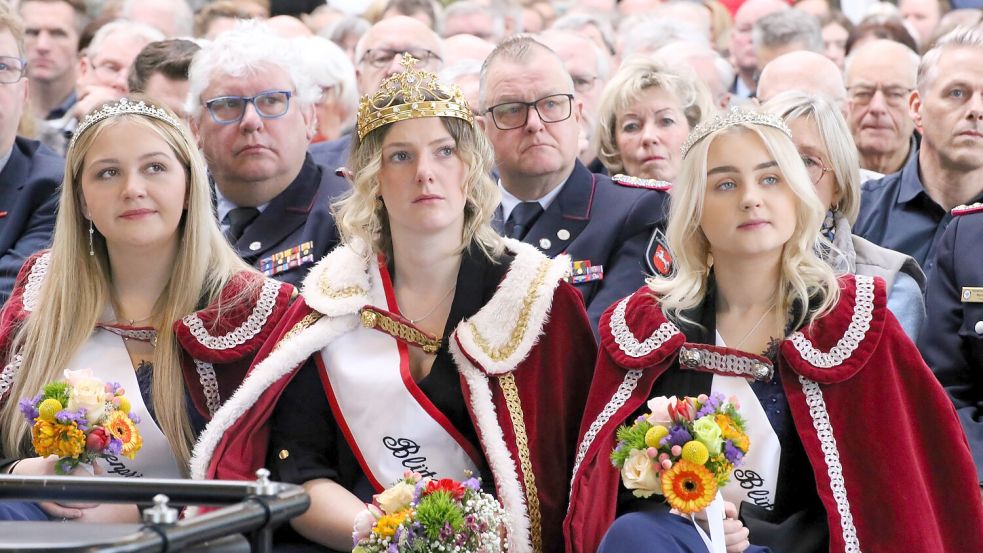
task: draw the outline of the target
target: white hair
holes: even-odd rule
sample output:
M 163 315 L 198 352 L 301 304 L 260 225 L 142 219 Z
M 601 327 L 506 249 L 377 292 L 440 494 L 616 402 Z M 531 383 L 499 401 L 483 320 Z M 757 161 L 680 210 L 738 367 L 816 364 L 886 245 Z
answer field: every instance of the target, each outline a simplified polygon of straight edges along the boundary
M 448 19 L 455 16 L 464 16 L 476 14 L 486 14 L 492 21 L 491 35 L 493 38 L 492 42 L 496 42 L 504 36 L 506 27 L 505 22 L 505 13 L 495 7 L 479 3 L 472 0 L 459 0 L 448 5 L 443 11 L 443 20 L 445 24 Z
M 603 82 L 607 80 L 611 72 L 611 65 L 608 54 L 593 40 L 586 36 L 575 31 L 550 28 L 540 32 L 535 35 L 538 41 L 549 46 L 550 38 L 553 37 L 560 38 L 565 37 L 580 41 L 586 45 L 593 53 L 595 61 L 595 71 L 599 79 Z
M 909 82 L 913 84 L 916 83 L 921 57 L 915 52 L 902 43 L 885 39 L 879 39 L 876 41 L 872 41 L 861 45 L 853 50 L 845 59 L 843 73 L 844 77 L 850 74 L 851 67 L 857 56 L 861 55 L 866 49 L 882 41 L 886 41 L 896 45 L 904 50 L 906 54 L 906 58 L 909 63 Z
M 675 42 L 686 42 L 691 44 L 709 46 L 709 37 L 705 29 L 698 29 L 684 22 L 667 19 L 654 19 L 650 17 L 643 16 L 638 18 L 631 17 L 625 20 L 619 28 L 619 32 L 624 38 L 620 54 L 623 59 L 627 59 L 637 54 L 650 53 L 654 52 L 666 45 Z
M 310 75 L 309 64 L 302 56 L 298 43 L 275 34 L 263 22 L 252 20 L 238 21 L 234 29 L 222 34 L 196 54 L 189 69 L 189 96 L 186 111 L 194 118 L 200 117 L 202 107 L 201 95 L 218 74 L 234 78 L 250 74 L 262 73 L 269 66 L 275 66 L 287 73 L 294 88 L 294 99 L 302 106 L 311 106 L 321 95 L 320 88 Z
M 91 41 L 85 51 L 85 55 L 90 59 L 96 57 L 99 53 L 105 41 L 112 35 L 119 33 L 142 39 L 145 44 L 165 40 L 165 35 L 159 30 L 151 26 L 142 23 L 120 19 L 109 22 L 102 26 L 94 35 Z
M 337 97 L 346 114 L 344 125 L 353 123 L 357 111 L 359 98 L 354 67 L 351 61 L 342 49 L 334 43 L 327 39 L 319 36 L 293 38 L 298 50 L 304 53 L 304 59 L 308 65 L 308 74 L 319 87 L 335 86 L 338 90 Z
M 800 10 L 791 9 L 772 13 L 761 18 L 754 24 L 752 32 L 752 41 L 754 48 L 784 46 L 796 42 L 800 42 L 804 44 L 805 49 L 822 54 L 825 49 L 820 25 L 817 18 L 810 14 Z
M 193 35 L 194 15 L 191 7 L 186 0 L 125 0 L 122 6 L 121 15 L 124 19 L 129 19 L 132 13 L 133 6 L 139 1 L 142 5 L 151 2 L 168 5 L 174 7 L 174 26 L 177 37 L 189 37 Z
M 585 13 L 569 13 L 554 21 L 549 29 L 562 30 L 579 31 L 588 26 L 592 26 L 596 28 L 600 34 L 610 55 L 615 53 L 615 45 L 614 32 L 609 18 L 604 18 Z
M 945 49 L 950 48 L 972 48 L 982 51 L 978 54 L 983 56 L 983 29 L 975 26 L 960 26 L 940 38 L 932 48 L 922 57 L 917 73 L 917 87 L 920 92 L 924 93 L 928 85 L 936 76 L 936 68 Z

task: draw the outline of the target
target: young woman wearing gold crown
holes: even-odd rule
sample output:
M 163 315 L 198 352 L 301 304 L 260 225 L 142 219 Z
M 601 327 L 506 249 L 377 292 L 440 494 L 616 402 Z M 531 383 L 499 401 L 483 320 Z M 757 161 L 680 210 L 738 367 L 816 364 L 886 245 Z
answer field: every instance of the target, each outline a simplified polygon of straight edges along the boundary
M 280 480 L 302 483 L 312 496 L 311 510 L 293 521 L 292 528 L 308 539 L 339 550 L 351 549 L 353 523 L 369 499 L 413 470 L 436 478 L 463 479 L 468 472 L 483 476 L 484 487 L 495 492 L 509 513 L 511 552 L 562 551 L 563 543 L 560 527 L 566 508 L 577 428 L 591 378 L 596 349 L 581 298 L 564 279 L 571 262 L 563 256 L 552 261 L 530 246 L 498 237 L 489 224 L 500 198 L 489 176 L 492 153 L 459 89 L 438 84 L 433 74 L 412 70 L 413 59 L 406 57 L 406 71 L 387 78 L 376 95 L 361 102 L 351 160 L 353 191 L 335 207 L 344 244 L 320 261 L 304 282 L 302 297 L 237 394 L 215 417 L 196 447 L 192 470 L 196 477 L 246 479 L 259 467 L 269 465 Z
M 102 106 L 83 119 L 70 144 L 52 248 L 27 260 L 0 317 L 0 429 L 0 447 L 5 471 L 20 475 L 52 475 L 57 457 L 34 457 L 31 428 L 17 404 L 36 395 L 46 384 L 64 380 L 63 372 L 91 370 L 94 379 L 123 386 L 143 445 L 132 459 L 120 454 L 95 461 L 95 471 L 111 476 L 186 477 L 194 438 L 242 380 L 256 352 L 288 309 L 294 288 L 264 277 L 240 261 L 215 223 L 204 163 L 189 132 L 168 109 L 133 97 Z M 137 520 L 134 506 L 32 504 L 0 504 L 0 518 L 30 519 Z
M 870 276 L 837 275 L 815 252 L 830 245 L 819 234 L 822 207 L 785 124 L 774 116 L 736 109 L 695 130 L 688 139 L 668 221 L 668 237 L 678 268 L 673 279 L 655 281 L 614 305 L 600 318 L 601 351 L 585 415 L 572 484 L 571 507 L 564 527 L 570 552 L 655 551 L 765 551 L 784 552 L 935 551 L 983 551 L 983 511 L 973 462 L 952 405 L 895 318 L 887 311 L 884 281 Z M 679 505 L 681 497 L 695 507 L 710 501 L 716 487 L 696 477 L 678 478 L 677 465 L 697 476 L 699 471 L 660 455 L 658 447 L 681 446 L 681 459 L 701 464 L 710 454 L 740 465 L 723 489 L 717 539 L 703 537 L 692 520 L 673 514 L 656 493 Z M 663 397 L 696 397 L 718 393 L 736 404 L 747 434 L 693 426 L 693 436 L 679 431 Z M 638 450 L 643 461 L 614 468 L 612 450 L 634 439 L 617 428 L 624 423 L 644 429 L 643 422 L 660 425 Z M 734 443 L 743 452 L 721 447 L 722 435 Z M 661 467 L 649 462 L 653 448 Z

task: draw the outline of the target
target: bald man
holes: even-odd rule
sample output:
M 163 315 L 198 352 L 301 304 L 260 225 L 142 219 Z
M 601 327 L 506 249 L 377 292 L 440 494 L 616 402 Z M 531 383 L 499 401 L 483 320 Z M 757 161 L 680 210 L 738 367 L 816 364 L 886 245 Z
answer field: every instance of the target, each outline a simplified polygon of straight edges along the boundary
M 455 65 L 463 61 L 476 61 L 480 64 L 491 52 L 495 48 L 495 44 L 474 35 L 468 34 L 457 34 L 443 39 L 443 45 L 445 53 L 444 66 L 449 67 Z
M 757 98 L 763 103 L 780 93 L 790 90 L 795 90 L 814 95 L 823 95 L 838 105 L 846 118 L 846 90 L 842 74 L 836 64 L 821 54 L 802 50 L 783 54 L 767 64 L 762 71 L 758 81 Z

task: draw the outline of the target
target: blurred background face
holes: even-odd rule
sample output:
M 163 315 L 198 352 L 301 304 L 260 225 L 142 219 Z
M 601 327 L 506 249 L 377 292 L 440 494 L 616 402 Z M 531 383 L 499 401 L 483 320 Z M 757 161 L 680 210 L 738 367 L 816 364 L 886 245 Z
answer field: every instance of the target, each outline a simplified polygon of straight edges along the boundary
M 884 155 L 901 150 L 906 150 L 915 125 L 908 113 L 907 100 L 910 92 L 914 87 L 914 77 L 902 46 L 893 47 L 880 41 L 872 44 L 857 52 L 851 63 L 847 76 L 848 99 L 847 103 L 848 115 L 847 120 L 861 155 Z
M 398 16 L 385 19 L 373 26 L 362 39 L 362 50 L 356 53 L 356 77 L 360 94 L 365 95 L 375 93 L 382 81 L 389 76 L 403 71 L 400 61 L 400 54 L 406 52 L 420 60 L 414 69 L 438 72 L 443 65 L 440 40 L 432 30 L 418 20 L 404 16 Z
M 941 13 L 939 4 L 939 0 L 899 0 L 898 6 L 905 21 L 911 24 L 915 29 L 919 35 L 917 38 L 920 45 L 926 44 L 930 39 L 935 28 L 938 24 L 941 18 Z
M 136 57 L 147 43 L 146 39 L 124 32 L 117 32 L 107 36 L 99 51 L 83 58 L 83 69 L 79 79 L 80 86 L 96 85 L 114 89 L 125 94 L 128 90 L 127 79 L 131 65 Z
M 27 78 L 22 78 L 16 82 L 10 83 L 0 83 L 0 155 L 5 155 L 12 147 L 23 111 L 27 101 L 28 89 Z M 20 59 L 21 55 L 15 39 L 8 29 L 2 29 L 0 33 L 0 56 Z
M 33 81 L 50 82 L 74 74 L 77 63 L 77 47 L 79 37 L 75 27 L 75 13 L 72 7 L 65 2 L 45 3 L 28 1 L 22 5 L 21 12 L 25 25 L 25 42 L 27 53 L 29 77 Z
M 848 37 L 848 31 L 836 23 L 832 23 L 822 28 L 822 35 L 825 47 L 824 55 L 836 64 L 841 71 L 844 67 L 846 45 Z

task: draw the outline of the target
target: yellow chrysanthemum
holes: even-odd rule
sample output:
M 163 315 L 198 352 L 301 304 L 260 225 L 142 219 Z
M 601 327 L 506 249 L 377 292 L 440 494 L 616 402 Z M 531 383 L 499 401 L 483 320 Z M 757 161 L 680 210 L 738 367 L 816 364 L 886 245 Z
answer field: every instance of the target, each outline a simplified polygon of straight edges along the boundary
M 80 430 L 75 422 L 64 424 L 39 419 L 32 428 L 32 441 L 37 454 L 42 457 L 50 455 L 56 455 L 60 457 L 79 457 L 84 450 L 86 441 L 85 434 Z
M 378 520 L 373 528 L 373 533 L 382 537 L 390 537 L 394 536 L 397 529 L 412 513 L 411 509 L 407 508 L 392 514 L 384 515 Z
M 135 454 L 142 448 L 142 438 L 136 426 L 126 413 L 119 411 L 112 411 L 106 424 L 106 428 L 113 438 L 119 439 L 122 443 L 122 447 L 121 454 L 133 460 Z
M 747 453 L 750 445 L 749 437 L 737 427 L 729 416 L 723 414 L 719 414 L 715 416 L 715 421 L 721 429 L 723 438 L 731 440 L 734 445 L 739 448 L 742 452 Z
M 717 485 L 713 474 L 703 466 L 694 464 L 685 460 L 681 460 L 662 473 L 662 489 L 668 503 L 676 510 L 686 514 L 694 513 L 705 509 L 714 499 L 717 489 Z

